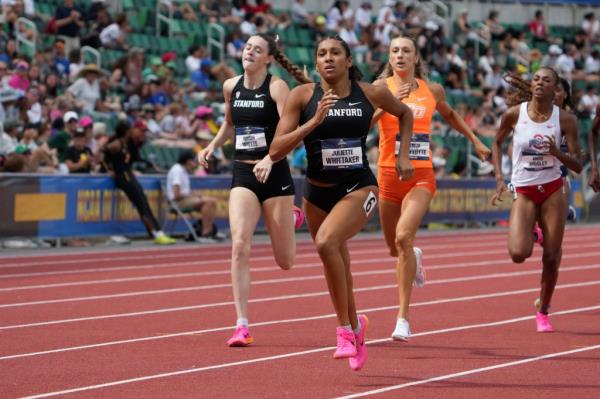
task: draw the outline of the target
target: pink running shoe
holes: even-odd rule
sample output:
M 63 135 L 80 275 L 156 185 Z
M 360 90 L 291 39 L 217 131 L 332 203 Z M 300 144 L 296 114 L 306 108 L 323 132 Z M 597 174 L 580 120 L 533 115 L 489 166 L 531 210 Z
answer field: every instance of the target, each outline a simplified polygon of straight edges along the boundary
M 356 356 L 357 353 L 355 339 L 355 335 L 353 331 L 350 331 L 343 327 L 336 327 L 337 343 L 337 347 L 335 352 L 333 356 L 335 360 L 336 359 L 348 358 L 351 357 Z
M 233 335 L 227 342 L 228 346 L 233 347 L 244 347 L 249 345 L 253 343 L 254 341 L 247 326 L 241 326 L 237 327 Z
M 536 316 L 537 332 L 552 332 L 554 331 L 552 325 L 550 324 L 548 315 L 538 312 L 537 311 Z
M 543 233 L 540 227 L 536 224 L 533 230 L 533 231 L 535 242 L 542 246 L 543 243 Z
M 297 206 L 293 206 L 294 221 L 295 229 L 297 229 L 301 227 L 304 221 L 305 215 L 304 217 L 304 212 L 298 207 Z
M 356 348 L 356 356 L 349 358 L 349 364 L 352 370 L 359 371 L 363 367 L 367 360 L 368 356 L 367 348 L 365 340 L 367 330 L 369 321 L 366 315 L 358 315 L 358 320 L 360 324 L 360 330 L 358 334 L 355 334 Z

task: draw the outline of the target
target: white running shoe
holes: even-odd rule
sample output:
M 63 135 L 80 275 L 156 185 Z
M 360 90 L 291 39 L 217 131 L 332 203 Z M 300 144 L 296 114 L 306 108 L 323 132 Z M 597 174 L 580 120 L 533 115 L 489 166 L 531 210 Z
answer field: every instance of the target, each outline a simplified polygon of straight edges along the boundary
M 424 269 L 422 263 L 422 251 L 419 247 L 414 247 L 413 249 L 416 259 L 416 271 L 415 278 L 413 282 L 413 286 L 418 288 L 422 288 L 425 284 L 425 274 Z
M 397 320 L 395 329 L 392 334 L 392 338 L 395 340 L 406 341 L 408 341 L 410 334 L 409 322 L 406 319 L 402 318 L 398 318 Z

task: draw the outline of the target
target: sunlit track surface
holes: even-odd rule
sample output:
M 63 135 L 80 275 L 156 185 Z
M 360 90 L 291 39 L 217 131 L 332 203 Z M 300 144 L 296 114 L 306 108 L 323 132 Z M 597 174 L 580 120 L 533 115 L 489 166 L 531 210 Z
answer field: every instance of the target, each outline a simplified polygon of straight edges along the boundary
M 397 310 L 394 259 L 389 256 L 381 236 L 356 237 L 350 244 L 357 306 L 372 321 L 368 334 L 370 357 L 365 369 L 352 373 L 346 361 L 332 359 L 336 322 L 317 254 L 309 241 L 298 241 L 297 266 L 288 272 L 276 268 L 268 242 L 253 245 L 250 326 L 256 341 L 252 348 L 226 348 L 235 320 L 229 273 L 229 248 L 224 245 L 155 249 L 157 248 L 0 257 L 0 391 L 3 397 L 58 397 L 104 398 L 111 397 L 178 398 L 221 397 L 276 398 L 387 397 L 391 398 L 538 397 L 598 398 L 600 365 L 600 228 L 593 225 L 567 229 L 561 273 L 550 316 L 557 332 L 543 335 L 535 333 L 533 300 L 538 296 L 542 248 L 536 247 L 530 260 L 518 266 L 511 263 L 506 251 L 506 231 L 471 231 L 420 236 L 416 244 L 423 249 L 428 285 L 414 291 L 410 325 L 414 335 L 407 344 L 390 340 Z

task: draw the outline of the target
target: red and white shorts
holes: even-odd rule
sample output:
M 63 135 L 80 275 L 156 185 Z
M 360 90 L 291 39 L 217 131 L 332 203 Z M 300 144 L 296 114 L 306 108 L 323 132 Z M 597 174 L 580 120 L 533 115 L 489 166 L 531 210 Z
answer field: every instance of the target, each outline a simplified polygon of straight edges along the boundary
M 564 187 L 563 178 L 561 177 L 545 184 L 538 185 L 524 186 L 514 188 L 514 199 L 516 199 L 518 194 L 522 194 L 531 200 L 537 205 L 541 204 L 554 193 L 562 188 L 564 193 Z

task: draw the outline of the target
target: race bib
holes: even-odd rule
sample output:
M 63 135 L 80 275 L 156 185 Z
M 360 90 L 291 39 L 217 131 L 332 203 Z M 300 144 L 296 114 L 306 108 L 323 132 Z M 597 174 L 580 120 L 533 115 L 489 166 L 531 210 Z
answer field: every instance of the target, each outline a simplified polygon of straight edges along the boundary
M 430 145 L 429 134 L 415 133 L 411 138 L 410 146 L 409 151 L 409 160 L 424 160 L 426 161 L 430 159 Z M 401 142 L 401 135 L 397 133 L 396 138 L 395 155 L 399 154 Z
M 323 169 L 328 170 L 353 169 L 363 169 L 363 154 L 360 138 L 349 138 L 343 139 L 326 139 L 321 142 Z
M 263 151 L 267 149 L 267 142 L 265 134 L 264 128 L 260 127 L 255 127 L 247 126 L 245 127 L 236 127 L 235 130 L 236 137 L 235 142 L 235 149 L 237 150 L 253 152 Z
M 555 157 L 549 154 L 523 152 L 522 157 L 524 164 L 525 169 L 531 171 L 537 171 L 552 168 L 554 165 Z

